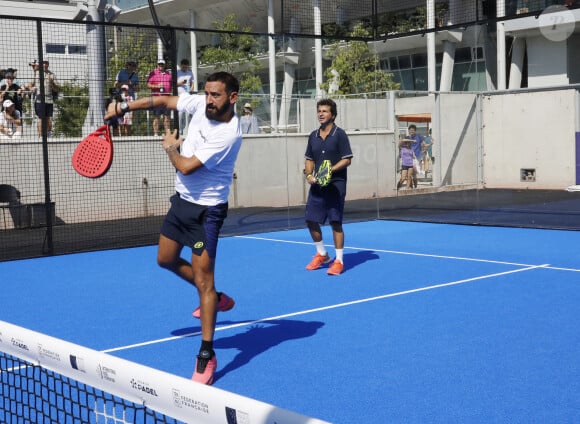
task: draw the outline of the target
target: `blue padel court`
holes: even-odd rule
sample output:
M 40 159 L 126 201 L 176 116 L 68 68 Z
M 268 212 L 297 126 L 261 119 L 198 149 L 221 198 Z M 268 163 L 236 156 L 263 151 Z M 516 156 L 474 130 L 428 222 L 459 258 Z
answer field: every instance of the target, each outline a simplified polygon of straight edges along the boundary
M 579 232 L 384 221 L 345 224 L 345 272 L 337 277 L 326 276 L 326 268 L 306 272 L 305 268 L 315 251 L 306 229 L 221 238 L 216 273 L 217 288 L 236 299 L 235 309 L 219 314 L 214 344 L 218 360 L 215 387 L 333 423 L 580 423 L 580 277 Z M 190 315 L 198 303 L 195 289 L 156 265 L 156 245 L 0 263 L 2 286 L 1 320 L 186 378 L 191 376 L 200 342 L 200 323 Z M 334 253 L 330 228 L 323 228 L 330 255 Z

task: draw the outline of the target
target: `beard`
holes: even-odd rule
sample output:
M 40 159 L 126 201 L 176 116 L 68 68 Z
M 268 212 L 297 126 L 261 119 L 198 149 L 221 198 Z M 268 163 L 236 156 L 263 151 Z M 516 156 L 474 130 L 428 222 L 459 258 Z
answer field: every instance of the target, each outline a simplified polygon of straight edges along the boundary
M 205 113 L 207 118 L 212 120 L 221 121 L 223 117 L 227 114 L 230 108 L 230 104 L 226 102 L 222 107 L 218 107 L 214 105 L 206 105 L 206 108 Z

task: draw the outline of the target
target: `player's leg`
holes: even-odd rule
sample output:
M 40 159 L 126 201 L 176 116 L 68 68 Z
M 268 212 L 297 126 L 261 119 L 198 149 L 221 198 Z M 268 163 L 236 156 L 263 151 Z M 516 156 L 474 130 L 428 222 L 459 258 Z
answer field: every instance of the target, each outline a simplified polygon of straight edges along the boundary
M 330 225 L 333 233 L 333 239 L 335 250 L 335 260 L 328 269 L 327 274 L 332 275 L 340 275 L 344 269 L 344 233 L 342 224 L 345 201 L 345 193 L 343 193 L 337 188 L 336 190 L 332 190 L 327 193 L 328 216 Z
M 194 274 L 192 269 L 192 265 L 180 256 L 183 246 L 183 245 L 161 234 L 159 239 L 157 261 L 158 265 L 174 273 L 190 284 L 195 286 Z

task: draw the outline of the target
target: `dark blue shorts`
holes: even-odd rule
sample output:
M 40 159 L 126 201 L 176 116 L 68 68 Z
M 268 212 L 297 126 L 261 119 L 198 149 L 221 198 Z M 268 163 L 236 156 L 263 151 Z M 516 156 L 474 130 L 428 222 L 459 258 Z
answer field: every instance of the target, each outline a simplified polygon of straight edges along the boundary
M 212 206 L 207 206 L 195 204 L 182 199 L 177 193 L 171 197 L 171 207 L 164 220 L 161 229 L 161 234 L 180 244 L 191 248 L 192 253 L 199 256 L 206 250 L 211 258 L 215 258 L 217 249 L 219 234 L 228 211 L 228 203 Z
M 338 222 L 342 224 L 346 193 L 342 193 L 332 184 L 323 188 L 317 185 L 312 185 L 310 189 L 306 206 L 305 215 L 306 221 L 316 222 L 320 224 L 324 224 L 328 218 L 328 222 Z
M 40 118 L 51 117 L 53 116 L 54 109 L 54 105 L 51 103 L 47 103 L 43 104 L 39 102 L 34 103 L 35 111 L 36 116 Z
M 156 108 L 154 109 L 153 110 L 153 115 L 156 116 L 163 116 L 161 115 L 169 116 L 171 115 L 171 111 L 170 109 L 162 108 Z

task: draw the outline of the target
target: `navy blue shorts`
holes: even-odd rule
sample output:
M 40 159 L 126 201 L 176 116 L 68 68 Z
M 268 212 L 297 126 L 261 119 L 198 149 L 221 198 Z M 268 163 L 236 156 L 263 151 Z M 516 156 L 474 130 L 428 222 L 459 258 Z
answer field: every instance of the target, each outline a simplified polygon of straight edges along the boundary
M 195 204 L 182 199 L 177 193 L 171 197 L 171 207 L 164 220 L 161 229 L 161 234 L 170 239 L 184 246 L 190 247 L 193 254 L 200 256 L 205 249 L 211 258 L 215 258 L 217 249 L 219 234 L 228 211 L 228 202 L 214 206 L 207 206 Z
M 342 224 L 346 193 L 341 193 L 333 184 L 323 188 L 317 185 L 312 185 L 310 189 L 306 206 L 305 215 L 306 221 L 316 222 L 323 225 L 328 218 L 328 222 L 338 222 Z
M 156 116 L 163 116 L 161 115 L 169 116 L 171 115 L 171 111 L 172 110 L 161 107 L 163 108 L 157 108 L 153 109 L 153 115 Z
M 39 118 L 52 117 L 53 117 L 54 107 L 55 106 L 51 103 L 47 103 L 43 104 L 37 101 L 34 105 L 35 109 L 35 113 Z

